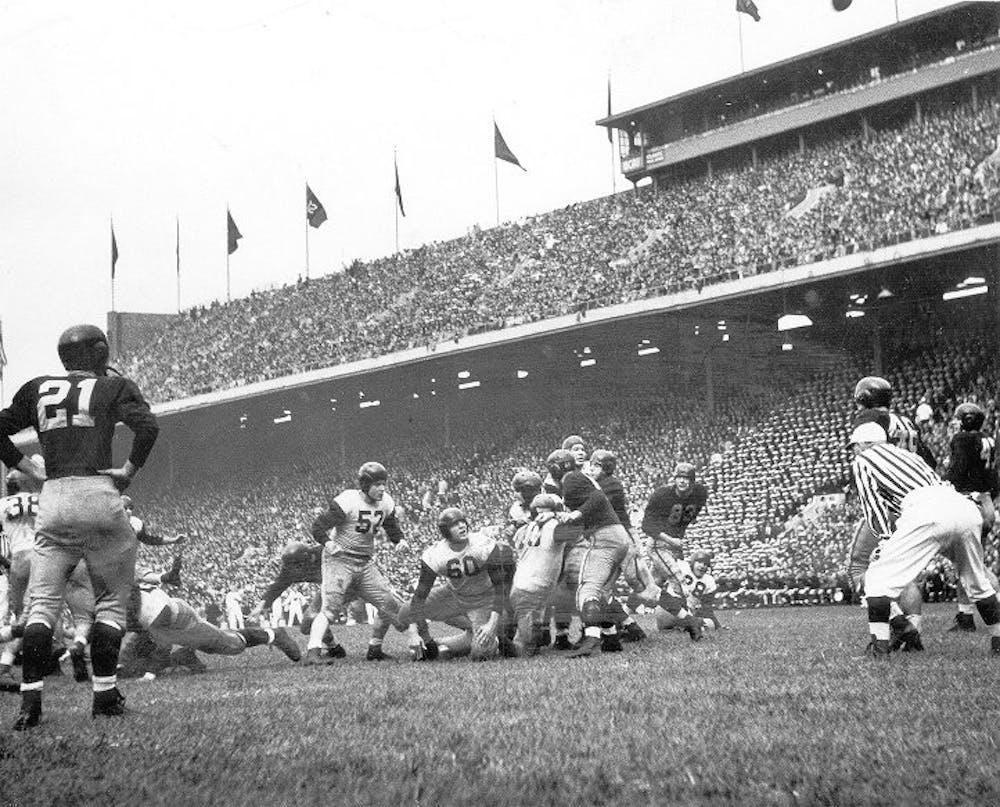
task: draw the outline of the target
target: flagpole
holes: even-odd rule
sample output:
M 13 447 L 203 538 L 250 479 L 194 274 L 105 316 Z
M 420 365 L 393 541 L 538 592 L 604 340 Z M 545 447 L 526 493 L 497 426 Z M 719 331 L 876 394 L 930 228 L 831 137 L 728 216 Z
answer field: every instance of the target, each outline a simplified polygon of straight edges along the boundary
M 231 213 L 227 204 L 227 246 L 226 269 L 226 285 L 227 303 L 231 301 L 230 274 L 230 260 L 229 237 L 229 222 L 231 219 Z
M 498 227 L 500 224 L 500 217 L 499 194 L 497 159 L 494 156 L 495 191 L 496 217 L 496 223 Z
M 175 254 L 176 258 L 176 277 L 177 299 L 177 307 L 178 315 L 181 311 L 181 299 L 180 276 L 180 253 L 179 230 L 179 214 L 175 217 L 176 227 Z
M 739 47 L 740 61 L 740 69 L 741 73 L 745 72 L 744 53 L 744 46 L 742 32 L 742 13 L 738 12 L 737 14 L 738 26 Z
M 306 183 L 307 213 L 305 220 L 305 272 L 306 280 L 309 280 L 310 269 L 309 246 L 309 230 L 310 226 L 308 212 L 308 183 Z
M 110 226 L 112 237 L 112 257 L 111 264 L 112 262 L 111 285 L 111 311 L 115 312 L 115 271 L 114 244 L 115 242 L 113 224 L 113 215 L 110 218 Z
M 395 252 L 399 254 L 399 203 L 397 194 L 398 182 L 398 166 L 396 149 L 394 147 L 394 181 L 395 179 L 393 206 L 395 218 Z

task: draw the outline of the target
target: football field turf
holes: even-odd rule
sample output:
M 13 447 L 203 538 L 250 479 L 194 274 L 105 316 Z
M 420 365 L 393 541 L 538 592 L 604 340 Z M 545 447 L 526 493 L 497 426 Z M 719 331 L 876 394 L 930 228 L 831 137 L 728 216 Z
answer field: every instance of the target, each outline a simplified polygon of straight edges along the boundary
M 89 687 L 64 676 L 46 681 L 43 725 L 28 733 L 9 731 L 19 703 L 17 694 L 0 694 L 0 805 L 281 805 L 624 804 L 633 805 L 996 804 L 1000 798 L 998 737 L 1000 658 L 988 659 L 986 634 L 947 634 L 954 606 L 929 606 L 923 629 L 926 652 L 877 661 L 863 656 L 866 623 L 860 607 L 788 608 L 719 613 L 731 630 L 710 633 L 697 645 L 678 631 L 657 635 L 620 653 L 573 660 L 551 651 L 537 658 L 489 662 L 365 663 L 366 626 L 337 629 L 350 655 L 331 667 L 297 668 L 276 651 L 256 648 L 237 658 L 208 658 L 210 671 L 204 675 L 163 674 L 154 681 L 123 682 L 131 713 L 125 720 L 91 720 Z M 403 637 L 392 632 L 385 648 L 406 658 Z

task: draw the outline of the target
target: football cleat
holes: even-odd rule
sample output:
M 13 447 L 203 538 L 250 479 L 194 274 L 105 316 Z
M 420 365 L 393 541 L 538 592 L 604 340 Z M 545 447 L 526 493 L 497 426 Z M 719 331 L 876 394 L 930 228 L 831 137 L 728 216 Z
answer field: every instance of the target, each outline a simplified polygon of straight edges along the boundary
M 161 575 L 160 579 L 161 583 L 178 587 L 182 587 L 181 579 L 182 559 L 182 555 L 178 555 L 173 558 L 172 564 L 169 570 Z
M 574 649 L 572 643 L 571 643 L 567 634 L 558 634 L 551 646 L 556 650 L 562 651 Z
M 684 629 L 688 634 L 693 642 L 699 642 L 703 637 L 704 633 L 702 620 L 690 614 L 684 621 Z
M 601 639 L 601 650 L 606 653 L 613 652 L 622 652 L 623 648 L 620 636 L 616 633 L 612 634 L 602 634 Z
M 334 658 L 326 654 L 327 648 L 309 648 L 305 656 L 301 662 L 303 666 L 317 666 L 328 665 L 334 663 Z
M 324 648 L 322 652 L 327 658 L 336 659 L 345 658 L 347 654 L 343 646 L 339 644 L 331 645 Z
M 93 698 L 92 717 L 120 717 L 126 714 L 125 703 L 125 698 L 116 687 L 110 690 L 99 692 L 95 692 Z
M 367 651 L 366 658 L 367 661 L 395 661 L 395 657 L 384 652 L 381 645 L 375 645 L 369 644 Z
M 0 672 L 0 691 L 7 692 L 16 692 L 20 691 L 20 682 L 16 680 L 10 667 Z
M 90 680 L 90 676 L 87 667 L 85 655 L 85 647 L 75 641 L 69 652 L 71 664 L 73 671 L 73 677 L 76 682 L 86 682 Z
M 197 655 L 194 649 L 189 647 L 182 647 L 170 653 L 169 662 L 170 666 L 175 667 L 183 667 L 187 669 L 192 673 L 200 674 L 207 671 L 207 666 Z
M 567 656 L 571 658 L 587 657 L 601 649 L 602 643 L 602 639 L 597 637 L 589 636 L 585 636 L 577 647 Z
M 636 621 L 619 628 L 619 634 L 621 642 L 639 642 L 647 638 L 647 634 Z
M 959 612 L 955 616 L 953 625 L 948 630 L 948 632 L 976 632 L 976 627 L 973 615 L 971 614 Z
M 23 731 L 35 727 L 39 724 L 41 716 L 40 706 L 38 710 L 26 710 L 22 708 L 12 727 L 14 731 Z
M 919 631 L 908 622 L 906 627 L 903 631 L 891 630 L 889 645 L 890 653 L 900 649 L 904 652 L 914 652 L 923 651 L 923 647 L 921 637 Z
M 274 639 L 271 645 L 280 650 L 293 662 L 298 662 L 302 657 L 301 651 L 295 640 L 287 630 L 283 627 L 274 628 Z

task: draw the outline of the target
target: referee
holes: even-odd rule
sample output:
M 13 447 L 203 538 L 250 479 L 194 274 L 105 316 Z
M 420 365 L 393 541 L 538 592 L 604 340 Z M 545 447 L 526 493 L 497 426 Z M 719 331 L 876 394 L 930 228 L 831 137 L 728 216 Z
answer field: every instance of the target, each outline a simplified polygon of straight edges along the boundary
M 853 430 L 850 439 L 855 455 L 852 468 L 866 523 L 880 540 L 864 579 L 872 647 L 875 657 L 889 654 L 890 604 L 938 553 L 945 554 L 953 563 L 963 586 L 976 606 L 990 634 L 991 654 L 1000 657 L 1000 603 L 987 575 L 979 537 L 983 518 L 977 505 L 946 483 L 918 456 L 889 444 L 884 428 L 875 423 L 864 423 Z

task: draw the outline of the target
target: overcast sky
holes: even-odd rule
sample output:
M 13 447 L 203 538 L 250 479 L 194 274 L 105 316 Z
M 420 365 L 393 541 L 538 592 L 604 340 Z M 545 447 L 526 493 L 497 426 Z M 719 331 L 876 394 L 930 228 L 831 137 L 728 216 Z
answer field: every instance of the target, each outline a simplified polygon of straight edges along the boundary
M 328 210 L 329 221 L 309 234 L 311 276 L 338 271 L 352 259 L 382 256 L 394 250 L 393 149 L 397 154 L 407 218 L 400 219 L 400 247 L 459 236 L 475 225 L 495 224 L 492 117 L 527 171 L 499 163 L 501 219 L 510 220 L 612 192 L 612 160 L 606 134 L 593 123 L 604 115 L 609 72 L 615 113 L 740 72 L 738 29 L 742 18 L 745 66 L 752 69 L 895 21 L 895 0 L 856 0 L 847 12 L 833 13 L 829 0 L 757 0 L 762 22 L 735 13 L 735 0 L 507 0 L 503 2 L 388 0 L 369 4 L 331 0 L 179 0 L 163 3 L 16 0 L 0 3 L 0 316 L 8 359 L 3 404 L 27 378 L 59 367 L 54 344 L 64 326 L 86 321 L 104 326 L 111 302 L 109 221 L 113 215 L 118 245 L 116 308 L 123 311 L 176 312 L 175 221 L 180 220 L 182 308 L 226 298 L 226 205 L 244 236 L 231 260 L 232 296 L 293 282 L 305 272 L 305 181 Z M 901 19 L 951 4 L 926 0 L 897 0 Z

